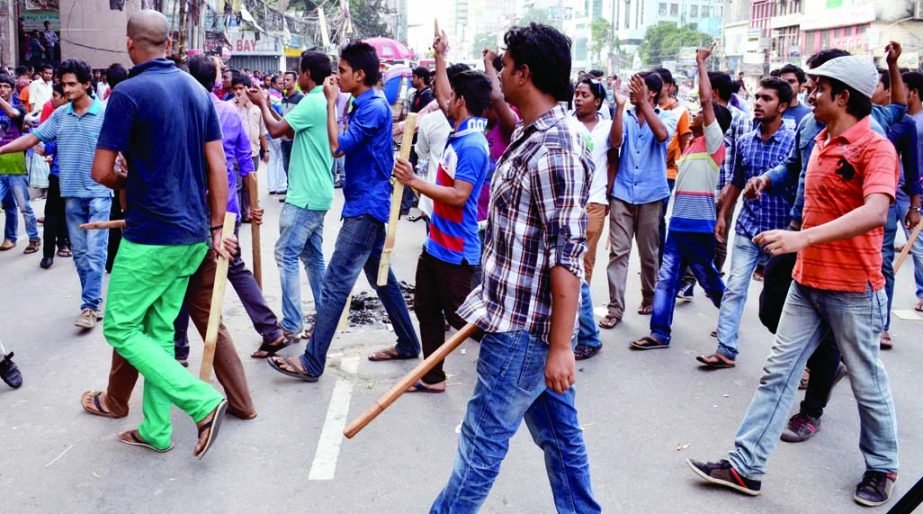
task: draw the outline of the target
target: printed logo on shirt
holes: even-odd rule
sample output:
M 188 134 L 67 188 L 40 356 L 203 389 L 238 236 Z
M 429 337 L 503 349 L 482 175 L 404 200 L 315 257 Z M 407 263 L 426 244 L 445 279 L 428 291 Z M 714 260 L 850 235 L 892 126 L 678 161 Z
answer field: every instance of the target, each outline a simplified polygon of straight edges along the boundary
M 840 156 L 835 173 L 838 175 L 840 175 L 844 182 L 851 180 L 855 175 L 856 171 L 855 167 L 848 161 Z

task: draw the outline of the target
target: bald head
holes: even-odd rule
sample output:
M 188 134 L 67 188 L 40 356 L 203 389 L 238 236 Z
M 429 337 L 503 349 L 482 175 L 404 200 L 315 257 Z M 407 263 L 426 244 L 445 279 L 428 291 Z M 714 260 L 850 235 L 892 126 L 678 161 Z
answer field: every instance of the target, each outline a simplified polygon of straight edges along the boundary
M 130 17 L 127 27 L 127 36 L 137 45 L 146 47 L 150 49 L 163 49 L 166 43 L 169 35 L 169 26 L 167 18 L 158 11 L 149 9 L 140 11 Z

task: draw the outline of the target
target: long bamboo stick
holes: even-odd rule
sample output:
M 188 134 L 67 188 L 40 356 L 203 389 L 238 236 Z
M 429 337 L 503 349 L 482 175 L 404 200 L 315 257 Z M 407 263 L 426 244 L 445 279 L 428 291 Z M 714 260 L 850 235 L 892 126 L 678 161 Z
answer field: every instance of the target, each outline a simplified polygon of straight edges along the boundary
M 229 263 L 227 258 L 219 257 L 216 270 L 204 343 L 204 349 L 199 377 L 206 382 L 210 381 L 213 368 L 213 362 L 221 317 Z M 233 213 L 226 213 L 222 231 L 222 240 L 229 238 L 233 235 L 237 216 Z
M 397 229 L 404 186 L 401 182 L 394 180 L 386 238 L 380 262 L 377 279 L 377 286 L 386 286 L 388 278 L 391 257 L 395 244 Z M 399 155 L 400 160 L 409 160 L 417 118 L 416 113 L 410 113 L 406 120 Z

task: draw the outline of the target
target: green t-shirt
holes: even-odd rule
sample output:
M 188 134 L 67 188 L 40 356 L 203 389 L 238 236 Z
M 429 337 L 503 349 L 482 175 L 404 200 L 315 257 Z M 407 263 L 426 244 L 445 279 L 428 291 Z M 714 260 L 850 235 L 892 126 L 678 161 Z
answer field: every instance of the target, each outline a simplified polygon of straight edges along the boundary
M 286 202 L 302 209 L 325 211 L 332 207 L 333 195 L 333 180 L 332 173 L 333 157 L 330 149 L 327 126 L 327 103 L 322 86 L 317 86 L 302 99 L 284 118 L 295 132 L 288 172 L 288 190 Z

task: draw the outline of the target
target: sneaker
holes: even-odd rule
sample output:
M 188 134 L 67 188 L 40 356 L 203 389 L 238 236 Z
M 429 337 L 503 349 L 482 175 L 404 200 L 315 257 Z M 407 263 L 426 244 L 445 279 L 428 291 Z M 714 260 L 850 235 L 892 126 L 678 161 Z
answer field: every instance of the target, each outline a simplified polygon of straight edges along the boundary
M 864 506 L 875 507 L 887 503 L 890 499 L 893 486 L 897 478 L 897 474 L 877 471 L 866 471 L 861 482 L 857 485 L 854 497 L 854 501 L 859 504 Z
M 40 267 L 43 269 L 49 269 L 53 264 L 53 258 L 47 257 L 48 258 L 43 258 L 40 262 Z
M 38 252 L 41 248 L 41 239 L 30 239 L 28 244 L 23 253 L 25 254 L 29 254 Z
M 679 291 L 676 296 L 676 299 L 680 301 L 687 302 L 692 301 L 694 297 L 694 289 L 695 283 L 682 283 Z
M 11 360 L 14 355 L 12 352 L 4 356 L 0 363 L 0 378 L 12 388 L 17 389 L 22 385 L 22 376 L 16 364 Z
M 818 430 L 822 419 L 809 416 L 800 412 L 791 417 L 786 427 L 781 436 L 782 441 L 793 443 L 805 441 L 814 435 Z
M 75 326 L 87 329 L 91 329 L 95 327 L 98 323 L 97 316 L 97 312 L 94 310 L 89 308 L 85 308 L 77 318 L 75 322 Z
M 1 243 L 0 244 L 0 251 L 6 251 L 11 249 L 15 247 L 17 242 L 6 239 Z
M 580 361 L 589 359 L 593 357 L 601 350 L 601 346 L 592 347 L 579 342 L 574 350 L 575 360 Z
M 737 472 L 729 461 L 723 459 L 716 463 L 704 463 L 691 459 L 687 459 L 687 463 L 692 470 L 702 478 L 712 483 L 728 487 L 748 495 L 755 496 L 760 495 L 761 481 L 748 479 Z

